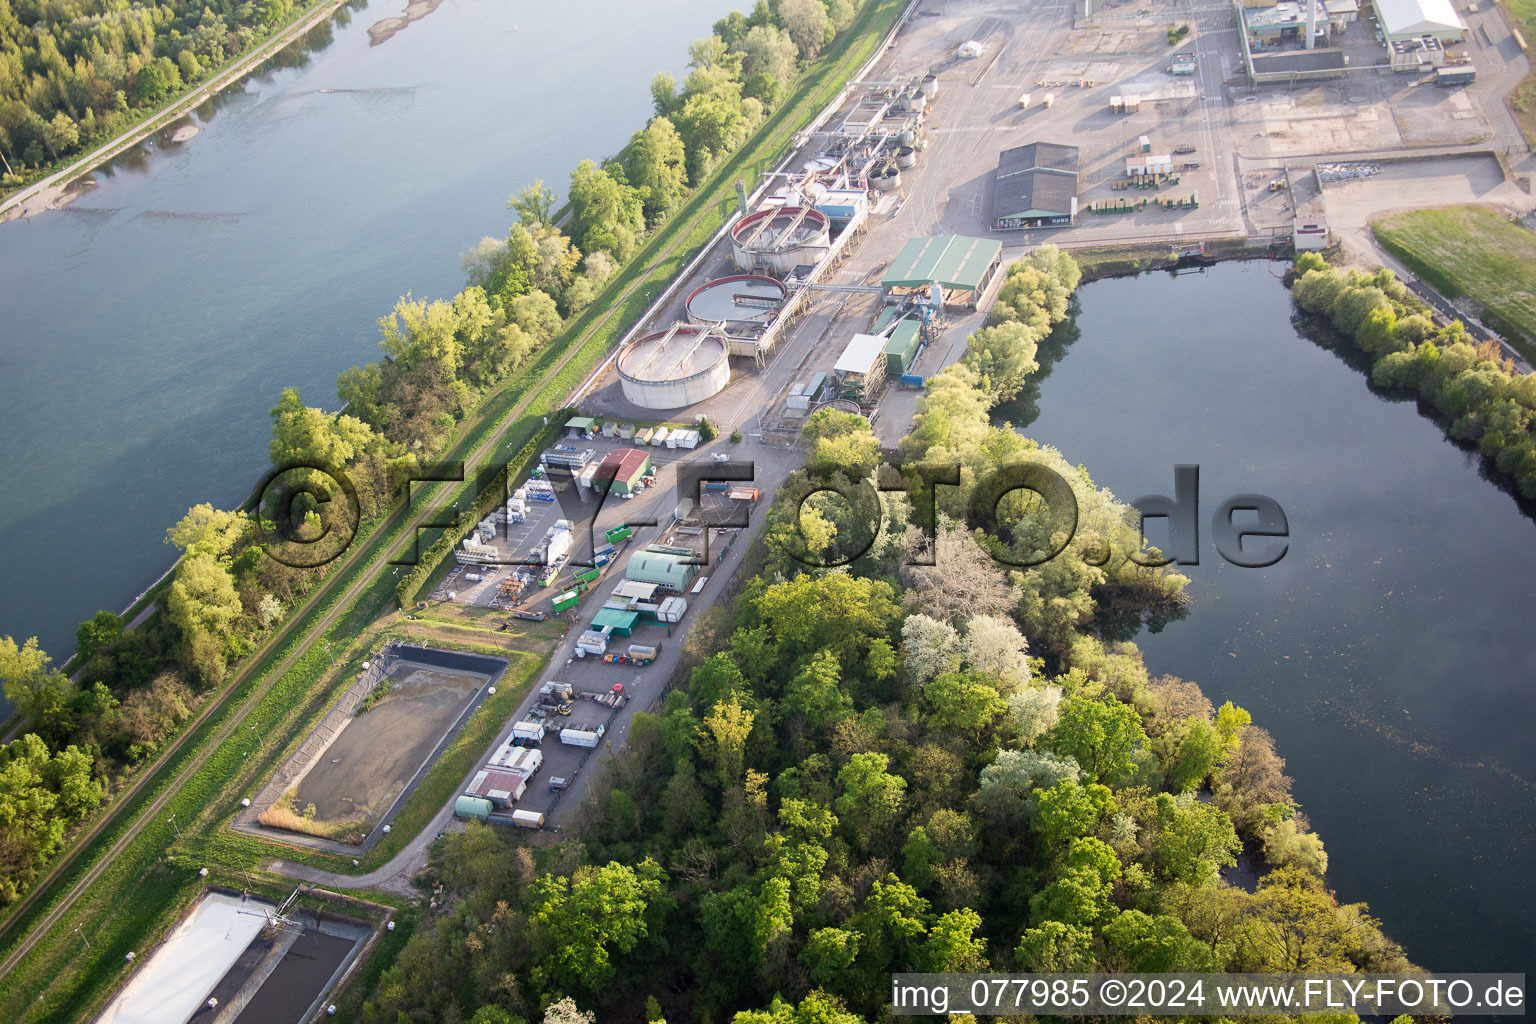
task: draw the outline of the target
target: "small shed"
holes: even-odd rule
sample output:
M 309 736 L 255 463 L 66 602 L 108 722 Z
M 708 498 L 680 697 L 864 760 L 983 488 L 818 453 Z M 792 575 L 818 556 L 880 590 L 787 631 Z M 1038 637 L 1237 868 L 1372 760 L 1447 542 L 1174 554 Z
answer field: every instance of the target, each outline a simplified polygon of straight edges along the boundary
M 618 584 L 611 593 L 613 597 L 633 600 L 648 601 L 653 598 L 658 587 L 656 583 L 650 583 L 633 580 L 627 580 Z
M 634 611 L 625 611 L 609 608 L 603 608 L 598 611 L 592 622 L 593 628 L 606 630 L 615 635 L 625 637 L 631 636 L 640 616 Z
M 574 417 L 567 421 L 564 428 L 569 436 L 586 436 L 595 430 L 597 425 L 596 420 L 590 417 Z

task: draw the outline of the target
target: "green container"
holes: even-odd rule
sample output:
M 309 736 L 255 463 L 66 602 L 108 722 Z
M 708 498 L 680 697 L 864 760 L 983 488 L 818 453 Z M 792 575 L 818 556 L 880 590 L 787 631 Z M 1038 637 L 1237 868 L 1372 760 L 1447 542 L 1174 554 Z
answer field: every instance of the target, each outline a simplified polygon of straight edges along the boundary
M 605 536 L 608 541 L 614 543 L 626 539 L 632 535 L 632 528 L 628 525 L 624 525 L 608 530 Z

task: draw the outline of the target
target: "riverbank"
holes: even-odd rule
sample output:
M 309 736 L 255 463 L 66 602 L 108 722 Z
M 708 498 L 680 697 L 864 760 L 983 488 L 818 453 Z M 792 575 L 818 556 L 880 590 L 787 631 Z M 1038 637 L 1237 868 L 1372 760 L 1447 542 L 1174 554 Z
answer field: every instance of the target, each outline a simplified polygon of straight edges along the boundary
M 0 224 L 61 208 L 79 196 L 83 190 L 71 188 L 79 179 L 135 146 L 245 77 L 285 47 L 332 15 L 347 0 L 321 0 L 316 5 L 266 42 L 231 64 L 225 70 L 112 140 L 0 202 Z M 186 141 L 193 136 L 178 133 L 177 142 Z
M 367 29 L 371 46 L 377 46 L 387 41 L 412 23 L 421 19 L 434 12 L 445 0 L 410 0 L 405 9 L 403 15 L 381 19 Z

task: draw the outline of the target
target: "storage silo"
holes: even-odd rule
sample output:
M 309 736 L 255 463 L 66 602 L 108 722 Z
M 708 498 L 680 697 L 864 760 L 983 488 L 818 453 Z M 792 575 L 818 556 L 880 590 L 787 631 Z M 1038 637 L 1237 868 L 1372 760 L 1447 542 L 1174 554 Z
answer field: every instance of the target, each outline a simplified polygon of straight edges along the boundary
M 726 387 L 730 379 L 728 338 L 715 327 L 678 323 L 668 330 L 643 337 L 631 343 L 619 355 L 616 366 L 625 398 L 634 405 L 648 409 L 674 409 L 700 402 L 718 393 Z

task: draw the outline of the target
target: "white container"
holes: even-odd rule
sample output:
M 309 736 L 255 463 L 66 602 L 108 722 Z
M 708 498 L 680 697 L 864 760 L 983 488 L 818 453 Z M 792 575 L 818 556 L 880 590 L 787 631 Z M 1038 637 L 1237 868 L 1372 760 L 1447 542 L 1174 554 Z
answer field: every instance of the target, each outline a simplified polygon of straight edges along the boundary
M 521 810 L 515 810 L 511 816 L 513 824 L 519 827 L 531 829 L 542 829 L 544 822 L 544 815 L 540 812 Z

